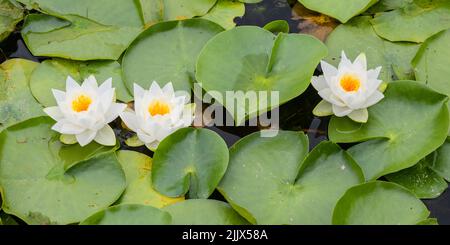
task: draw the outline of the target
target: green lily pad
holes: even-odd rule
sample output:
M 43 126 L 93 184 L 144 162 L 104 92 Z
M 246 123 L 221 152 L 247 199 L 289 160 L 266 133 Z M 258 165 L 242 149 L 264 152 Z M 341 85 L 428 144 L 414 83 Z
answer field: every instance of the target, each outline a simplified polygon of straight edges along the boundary
M 415 68 L 415 73 L 417 80 L 425 83 L 435 90 L 450 96 L 450 82 L 448 78 L 450 77 L 450 71 L 448 68 L 450 65 L 450 51 L 448 47 L 450 40 L 450 29 L 438 34 L 432 37 L 423 44 L 413 61 L 413 65 Z
M 230 29 L 236 26 L 234 19 L 237 17 L 242 17 L 245 13 L 245 6 L 243 3 L 229 0 L 218 0 L 215 6 L 205 15 L 200 18 L 209 20 L 214 22 L 220 25 L 225 29 Z
M 278 135 L 272 138 L 262 138 L 258 132 L 244 138 L 233 146 L 230 150 L 230 165 L 218 189 L 235 210 L 253 224 L 331 224 L 332 212 L 336 202 L 349 187 L 363 182 L 364 178 L 360 169 L 347 153 L 331 142 L 324 142 L 318 145 L 308 156 L 308 138 L 301 132 L 280 131 Z
M 439 196 L 446 190 L 448 186 L 447 182 L 434 171 L 430 167 L 434 160 L 434 154 L 432 154 L 423 159 L 417 164 L 410 168 L 385 176 L 390 182 L 396 183 L 406 188 L 416 195 L 419 198 L 427 198 L 425 199 L 435 198 Z
M 430 167 L 438 174 L 449 182 L 450 182 L 450 138 L 447 138 L 447 139 L 443 145 L 437 150 L 433 156 L 433 161 Z
M 332 117 L 329 127 L 329 137 L 331 141 L 339 143 L 347 143 L 364 142 L 351 147 L 348 151 L 362 168 L 367 180 L 374 180 L 386 174 L 395 172 L 412 166 L 443 144 L 446 138 L 449 127 L 449 116 L 446 104 L 449 99 L 444 95 L 440 94 L 417 82 L 411 81 L 398 81 L 390 83 L 385 93 L 385 98 L 377 104 L 369 108 L 369 121 L 364 124 L 357 123 L 347 118 Z
M 376 33 L 381 37 L 391 41 L 407 41 L 420 43 L 423 42 L 431 36 L 443 30 L 450 28 L 450 1 L 446 0 L 415 0 L 410 3 L 404 5 L 399 8 L 392 11 L 377 14 L 371 22 Z
M 121 101 L 126 102 L 132 101 L 133 99 L 122 81 L 122 73 L 120 64 L 115 61 L 102 61 L 80 62 L 60 59 L 44 60 L 33 72 L 30 79 L 30 86 L 32 94 L 45 107 L 56 106 L 56 101 L 52 93 L 52 89 L 56 89 L 65 91 L 67 77 L 70 76 L 81 83 L 83 80 L 91 75 L 95 76 L 99 85 L 109 78 L 112 78 L 112 82 L 116 92 L 116 98 Z
M 172 224 L 177 225 L 244 225 L 249 223 L 231 208 L 228 204 L 220 201 L 207 199 L 191 199 L 165 207 L 164 210 L 170 213 L 172 217 Z
M 265 25 L 263 28 L 275 34 L 282 33 L 289 33 L 290 29 L 289 24 L 287 21 L 283 20 L 274 20 L 276 21 L 272 21 Z
M 384 82 L 389 82 L 395 80 L 405 80 L 414 78 L 414 74 L 413 69 L 410 63 L 419 49 L 419 45 L 410 43 L 393 43 L 380 38 L 374 31 L 370 23 L 371 17 L 366 16 L 355 18 L 347 24 L 338 26 L 329 36 L 326 42 L 329 49 L 329 55 L 325 60 L 331 64 L 337 66 L 341 60 L 340 56 L 343 49 L 349 58 L 354 59 L 361 53 L 366 53 L 368 64 L 368 68 L 372 69 L 382 65 L 380 77 Z
M 157 208 L 161 208 L 171 204 L 179 202 L 184 200 L 184 197 L 176 198 L 171 198 L 163 195 L 154 190 L 152 186 L 151 174 L 152 164 L 152 159 L 144 154 L 132 151 L 119 151 L 117 154 L 119 160 L 125 173 L 127 183 L 127 187 L 119 200 L 116 204 L 140 204 L 153 206 Z
M 20 218 L 29 224 L 68 224 L 78 222 L 90 215 L 109 206 L 117 200 L 125 188 L 125 177 L 115 154 L 115 147 L 106 147 L 94 143 L 84 147 L 77 145 L 62 145 L 58 139 L 58 134 L 50 129 L 55 122 L 46 116 L 29 120 L 4 130 L 0 135 L 0 185 L 2 189 L 3 205 L 3 210 Z
M 38 64 L 34 62 L 22 59 L 10 59 L 0 65 L 0 132 L 4 129 L 8 127 L 34 117 L 44 116 L 43 107 L 34 99 L 30 91 L 29 84 L 30 75 Z
M 135 2 L 139 3 L 143 18 L 146 24 L 146 26 L 150 26 L 159 22 L 165 21 L 180 20 L 189 19 L 193 17 L 197 17 L 205 15 L 214 5 L 218 0 L 190 0 L 187 2 L 184 0 L 139 0 Z
M 134 82 L 148 89 L 153 81 L 157 81 L 161 87 L 168 82 L 172 82 L 175 89 L 180 90 L 190 91 L 192 84 L 195 80 L 194 75 L 196 57 L 207 41 L 215 35 L 223 30 L 220 26 L 207 20 L 199 19 L 189 19 L 191 20 L 164 22 L 154 25 L 142 33 L 133 43 L 127 51 L 122 61 L 123 72 L 126 85 L 130 91 L 133 91 Z
M 426 219 L 430 214 L 425 205 L 410 192 L 404 188 L 396 184 L 387 182 L 376 181 L 363 184 L 349 189 L 342 197 L 336 205 L 333 216 L 333 224 L 344 225 L 414 225 Z
M 332 17 L 337 19 L 343 23 L 345 23 L 353 17 L 359 15 L 365 11 L 373 5 L 379 1 L 377 0 L 348 0 L 344 1 L 338 0 L 328 0 L 324 1 L 312 0 L 297 0 L 307 8 L 324 14 Z
M 394 10 L 405 6 L 415 0 L 379 0 L 378 2 L 369 9 L 368 9 L 367 13 L 371 14 L 375 14 L 380 12 L 384 12 Z
M 20 22 L 22 20 L 23 16 L 23 11 L 20 7 L 15 5 L 8 0 L 0 0 L 0 41 L 3 41 L 11 33 L 15 30 L 16 24 Z
M 126 204 L 122 205 L 114 206 L 98 212 L 89 217 L 80 223 L 80 225 L 167 225 L 171 223 L 171 218 L 170 214 L 166 212 L 156 208 L 148 206 L 135 204 Z
M 244 120 L 265 112 L 296 97 L 305 91 L 309 84 L 314 71 L 321 59 L 327 55 L 327 48 L 317 39 L 309 35 L 281 33 L 277 36 L 266 30 L 255 26 L 241 26 L 218 34 L 206 44 L 199 56 L 197 63 L 196 78 L 206 92 L 211 91 L 220 92 L 211 94 L 218 102 L 223 104 L 233 116 L 237 124 L 241 124 Z M 258 98 L 258 103 L 246 103 L 246 98 L 223 101 L 227 91 L 255 92 L 267 92 L 268 98 L 262 96 Z M 272 91 L 279 91 L 279 105 L 270 99 Z
M 229 155 L 227 146 L 223 139 L 213 131 L 206 129 L 183 128 L 170 135 L 162 141 L 155 152 L 153 161 L 152 180 L 155 189 L 166 196 L 175 197 L 183 196 L 187 193 L 190 198 L 201 198 L 205 199 L 210 196 L 224 175 L 228 165 Z
M 430 218 L 426 219 L 416 224 L 419 225 L 439 225 L 438 220 L 435 218 Z

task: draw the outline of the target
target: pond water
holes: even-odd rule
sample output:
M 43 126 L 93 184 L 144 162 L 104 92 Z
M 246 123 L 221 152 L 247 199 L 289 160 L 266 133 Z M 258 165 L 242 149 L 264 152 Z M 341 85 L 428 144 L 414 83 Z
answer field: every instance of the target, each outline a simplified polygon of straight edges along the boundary
M 235 20 L 240 25 L 250 25 L 263 26 L 273 20 L 286 20 L 289 24 L 291 32 L 298 33 L 307 33 L 312 34 L 323 40 L 326 36 L 337 24 L 332 19 L 323 21 L 318 25 L 314 20 L 318 15 L 315 13 L 306 10 L 294 0 L 264 0 L 262 3 L 246 5 L 246 15 Z M 327 140 L 327 129 L 329 118 L 320 118 L 316 117 L 312 114 L 312 110 L 317 103 L 321 100 L 316 91 L 310 87 L 305 93 L 280 107 L 280 129 L 287 130 L 303 131 L 309 136 L 311 149 L 322 141 Z M 21 37 L 20 32 L 16 31 L 7 39 L 0 43 L 0 62 L 10 58 L 23 58 L 35 61 L 41 61 L 46 58 L 33 56 L 26 47 Z M 450 191 L 448 190 L 438 198 L 424 201 L 431 212 L 431 216 L 438 218 L 440 224 L 450 224 Z M 212 127 L 210 128 L 222 136 L 229 146 L 233 145 L 237 141 L 241 138 L 256 131 L 261 130 L 257 127 Z M 130 149 L 124 144 L 124 140 L 130 136 L 129 133 L 117 130 L 117 133 L 124 149 Z M 137 150 L 151 156 L 152 154 L 148 149 L 142 147 L 134 150 Z M 223 200 L 219 193 L 215 192 L 210 198 Z M 120 128 L 119 122 L 116 123 L 117 128 Z M 317 75 L 321 70 L 316 70 Z

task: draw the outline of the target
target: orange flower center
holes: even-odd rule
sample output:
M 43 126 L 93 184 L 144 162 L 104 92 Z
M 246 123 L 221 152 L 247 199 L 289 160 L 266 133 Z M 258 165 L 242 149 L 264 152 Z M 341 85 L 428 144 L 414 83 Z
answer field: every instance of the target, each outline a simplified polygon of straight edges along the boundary
M 361 85 L 361 81 L 360 80 L 357 76 L 350 74 L 346 74 L 340 78 L 340 84 L 343 90 L 347 92 L 357 92 Z
M 72 102 L 72 107 L 73 111 L 78 112 L 80 112 L 87 111 L 92 102 L 92 100 L 89 96 L 83 95 L 79 95 L 79 96 L 75 98 Z
M 149 113 L 153 116 L 158 115 L 165 115 L 169 113 L 170 113 L 170 106 L 166 103 L 162 101 L 156 100 L 149 105 L 148 109 Z

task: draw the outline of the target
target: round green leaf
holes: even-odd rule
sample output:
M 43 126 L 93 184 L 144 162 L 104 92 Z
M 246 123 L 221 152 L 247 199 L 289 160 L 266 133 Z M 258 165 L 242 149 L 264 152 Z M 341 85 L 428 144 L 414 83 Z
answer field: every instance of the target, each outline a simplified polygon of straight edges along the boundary
M 245 13 L 245 7 L 244 3 L 227 0 L 218 0 L 215 6 L 205 15 L 201 18 L 212 21 L 220 25 L 226 29 L 230 29 L 236 26 L 234 19 L 237 17 L 242 17 Z
M 245 119 L 250 118 L 271 109 L 271 105 L 276 106 L 269 98 L 257 98 L 259 103 L 246 103 L 245 99 L 239 100 L 223 101 L 227 91 L 258 92 L 266 91 L 269 97 L 272 91 L 279 91 L 279 103 L 282 104 L 296 97 L 305 91 L 309 84 L 314 71 L 320 61 L 327 53 L 326 47 L 317 39 L 309 35 L 281 33 L 277 36 L 266 30 L 255 26 L 242 26 L 220 33 L 208 42 L 200 54 L 197 63 L 196 79 L 207 92 L 213 91 L 221 93 L 210 94 L 219 102 L 223 103 L 238 124 L 242 123 Z M 265 105 L 269 108 L 259 108 Z
M 80 225 L 168 225 L 171 223 L 171 219 L 170 214 L 166 212 L 156 208 L 148 206 L 135 204 L 126 204 L 122 205 L 114 206 L 98 212 L 89 217 L 80 223 Z
M 119 198 L 125 187 L 125 177 L 114 152 L 115 148 L 101 146 L 95 143 L 82 148 L 78 145 L 63 145 L 59 142 L 58 135 L 50 129 L 54 122 L 46 116 L 26 121 L 3 131 L 0 135 L 0 185 L 2 190 L 3 204 L 3 210 L 20 218 L 29 224 L 64 224 L 75 223 L 94 213 L 107 207 Z
M 391 41 L 398 41 L 423 42 L 431 36 L 443 30 L 450 28 L 450 1 L 446 0 L 416 0 L 406 4 L 395 10 L 379 14 L 371 21 L 377 34 L 381 37 Z
M 448 181 L 450 182 L 450 138 L 447 138 L 447 139 L 443 145 L 437 150 L 433 156 L 433 161 L 430 167 L 440 176 L 444 178 Z
M 34 62 L 22 59 L 10 59 L 0 65 L 0 132 L 4 129 L 8 127 L 34 117 L 43 116 L 44 114 L 42 106 L 34 99 L 30 91 L 29 84 L 30 75 L 38 64 Z
M 290 30 L 289 24 L 287 21 L 283 20 L 275 20 L 265 25 L 263 28 L 275 34 L 282 33 L 289 33 L 289 28 Z
M 234 145 L 230 150 L 230 166 L 218 189 L 235 210 L 253 224 L 330 224 L 332 211 L 336 202 L 349 187 L 361 183 L 364 179 L 360 169 L 347 153 L 334 144 L 329 142 L 320 143 L 306 158 L 308 151 L 308 139 L 303 133 L 299 132 L 280 131 L 278 135 L 272 138 L 262 138 L 258 132 L 246 137 Z
M 7 37 L 8 37 L 10 33 L 14 31 L 17 23 L 18 23 L 22 20 L 23 16 L 23 10 L 17 6 L 10 2 L 10 0 L 0 0 L 0 41 L 2 41 Z
M 122 71 L 119 63 L 115 61 L 102 61 L 80 62 L 60 59 L 44 60 L 33 72 L 30 79 L 30 86 L 33 96 L 43 105 L 46 107 L 57 105 L 55 99 L 52 93 L 52 89 L 56 89 L 65 91 L 67 77 L 70 76 L 81 83 L 83 80 L 91 75 L 95 76 L 99 85 L 109 78 L 112 78 L 112 82 L 116 92 L 116 98 L 121 101 L 126 102 L 132 101 L 133 99 L 122 81 Z
M 179 202 L 184 200 L 184 197 L 176 198 L 170 198 L 159 193 L 153 189 L 151 177 L 152 159 L 146 155 L 138 152 L 130 151 L 119 151 L 117 154 L 119 160 L 125 173 L 127 183 L 127 187 L 117 203 L 120 204 L 140 204 L 153 206 L 157 208 L 161 208 L 174 203 Z
M 297 0 L 307 8 L 316 11 L 335 18 L 344 23 L 351 19 L 351 18 L 360 14 L 365 11 L 373 5 L 379 1 L 377 0 L 348 0 L 344 1 L 340 0 Z
M 191 199 L 165 207 L 164 210 L 170 213 L 172 217 L 172 224 L 177 225 L 244 225 L 249 223 L 231 208 L 228 204 L 220 201 L 207 199 Z
M 349 189 L 336 204 L 333 215 L 333 224 L 342 225 L 413 225 L 425 220 L 429 216 L 429 212 L 424 204 L 411 193 L 402 187 L 396 184 L 387 182 L 376 181 L 363 184 Z
M 449 127 L 449 116 L 446 104 L 449 98 L 421 84 L 413 81 L 397 81 L 390 83 L 385 93 L 385 98 L 377 104 L 369 108 L 369 121 L 364 124 L 357 123 L 347 118 L 332 117 L 329 127 L 329 136 L 331 141 L 341 143 L 363 142 L 350 148 L 349 152 L 362 168 L 367 180 L 374 180 L 386 174 L 395 172 L 412 166 L 442 145 L 446 138 Z
M 177 131 L 163 140 L 158 147 L 154 155 L 152 177 L 154 188 L 162 194 L 173 197 L 183 196 L 188 192 L 189 198 L 208 198 L 214 190 L 222 178 L 227 168 L 229 158 L 228 147 L 222 138 L 212 130 L 204 129 L 185 128 Z
M 447 47 L 450 42 L 450 28 L 432 37 L 423 44 L 413 61 L 413 65 L 415 68 L 415 73 L 417 80 L 423 82 L 435 90 L 450 96 L 450 80 L 448 79 L 450 76 L 450 69 L 448 69 L 450 65 L 450 49 Z
M 366 53 L 368 64 L 368 68 L 372 69 L 382 65 L 382 70 L 379 78 L 385 82 L 401 79 L 413 79 L 414 77 L 411 61 L 419 49 L 419 45 L 408 43 L 393 43 L 380 38 L 374 31 L 369 21 L 372 17 L 358 17 L 346 24 L 338 26 L 329 36 L 326 42 L 329 49 L 329 55 L 325 60 L 331 64 L 337 66 L 341 59 L 340 54 L 344 50 L 349 58 L 354 59 L 361 53 Z
M 135 82 L 145 88 L 149 88 L 152 81 L 157 81 L 161 87 L 168 82 L 172 82 L 176 90 L 181 90 L 190 91 L 192 84 L 195 80 L 194 75 L 196 57 L 207 41 L 216 34 L 223 30 L 220 26 L 207 20 L 199 19 L 189 19 L 191 20 L 164 22 L 154 25 L 141 34 L 133 43 L 127 51 L 122 62 L 124 77 L 126 85 L 131 92 Z

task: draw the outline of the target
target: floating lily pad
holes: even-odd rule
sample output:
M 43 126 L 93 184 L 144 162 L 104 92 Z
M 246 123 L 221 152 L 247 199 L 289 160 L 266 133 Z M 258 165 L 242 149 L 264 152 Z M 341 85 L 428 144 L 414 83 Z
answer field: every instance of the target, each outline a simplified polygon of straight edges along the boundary
M 450 39 L 450 29 L 438 34 L 432 37 L 423 44 L 413 61 L 413 65 L 415 68 L 415 73 L 417 80 L 425 83 L 435 90 L 450 96 L 450 68 L 449 70 L 450 62 L 450 51 L 449 47 Z
M 324 14 L 328 15 L 337 19 L 343 23 L 345 23 L 353 17 L 359 15 L 365 11 L 373 5 L 379 1 L 377 0 L 347 0 L 344 2 L 341 0 L 325 0 L 327 1 L 321 0 L 297 0 L 307 8 Z
M 411 81 L 398 81 L 390 83 L 385 93 L 385 98 L 377 104 L 369 108 L 369 121 L 364 124 L 357 123 L 347 118 L 332 117 L 329 127 L 329 136 L 331 141 L 341 143 L 348 143 L 363 142 L 352 147 L 348 150 L 361 167 L 367 180 L 374 180 L 386 174 L 395 172 L 412 166 L 443 144 L 446 138 L 449 127 L 449 116 L 446 104 L 449 99 L 444 95 L 440 94 L 417 82 Z
M 33 72 L 30 79 L 30 87 L 33 95 L 40 103 L 46 107 L 55 106 L 56 102 L 51 89 L 56 89 L 65 91 L 67 77 L 70 76 L 81 83 L 85 79 L 91 75 L 94 75 L 99 85 L 109 78 L 112 78 L 112 82 L 116 92 L 116 98 L 121 101 L 126 102 L 132 101 L 133 99 L 124 84 L 122 78 L 122 73 L 120 64 L 115 61 L 102 61 L 80 62 L 60 59 L 44 60 Z
M 341 52 L 345 51 L 349 58 L 354 59 L 361 53 L 366 53 L 368 64 L 368 68 L 372 69 L 382 65 L 380 77 L 381 80 L 388 82 L 395 80 L 399 80 L 414 79 L 414 74 L 413 69 L 410 63 L 418 51 L 420 45 L 409 43 L 393 43 L 380 38 L 374 31 L 369 21 L 371 17 L 364 16 L 355 18 L 347 24 L 338 26 L 329 36 L 326 42 L 329 49 L 329 55 L 325 60 L 331 64 L 337 66 L 341 59 Z
M 170 214 L 166 212 L 156 208 L 148 206 L 135 204 L 126 204 L 122 205 L 114 206 L 98 212 L 89 217 L 85 220 L 80 223 L 80 225 L 167 225 L 171 223 L 171 218 Z
M 187 192 L 190 198 L 208 198 L 214 190 L 222 178 L 227 168 L 229 159 L 228 148 L 223 139 L 217 134 L 211 130 L 205 129 L 184 128 L 177 131 L 166 138 L 162 141 L 155 152 L 153 161 L 152 180 L 155 189 L 161 193 L 168 196 L 175 197 L 184 196 Z
M 419 225 L 439 225 L 438 220 L 435 218 L 430 218 L 426 219 L 416 224 Z
M 391 41 L 407 41 L 420 43 L 423 42 L 431 36 L 443 30 L 450 28 L 450 1 L 446 0 L 415 0 L 410 3 L 404 5 L 399 8 L 392 11 L 377 14 L 371 22 L 377 34 L 381 37 Z
M 289 24 L 287 21 L 283 20 L 274 20 L 276 21 L 272 21 L 265 25 L 263 28 L 275 34 L 282 33 L 289 33 L 289 28 L 290 30 Z
M 258 132 L 246 137 L 234 145 L 230 150 L 230 163 L 229 168 L 218 189 L 235 210 L 253 224 L 331 224 L 332 212 L 335 204 L 348 188 L 362 182 L 364 178 L 360 169 L 347 153 L 331 142 L 324 142 L 318 145 L 308 156 L 308 138 L 302 133 L 298 132 L 280 131 L 278 135 L 272 138 L 262 138 Z
M 11 59 L 0 65 L 0 132 L 5 128 L 21 122 L 34 117 L 38 117 L 44 115 L 42 106 L 34 99 L 30 91 L 29 84 L 30 75 L 38 64 L 34 62 L 22 59 Z
M 15 30 L 16 24 L 20 22 L 22 20 L 23 16 L 23 11 L 20 7 L 15 5 L 8 0 L 0 0 L 0 41 L 3 41 L 11 33 Z
M 20 218 L 29 224 L 66 224 L 78 222 L 90 215 L 109 206 L 117 200 L 125 188 L 125 177 L 114 152 L 115 147 L 105 147 L 94 143 L 84 147 L 77 145 L 65 146 L 59 142 L 57 133 L 50 129 L 55 122 L 46 116 L 26 121 L 3 131 L 0 135 L 0 185 L 2 189 L 3 205 L 3 210 Z
M 235 121 L 240 124 L 246 119 L 267 111 L 279 105 L 270 99 L 272 91 L 279 91 L 279 104 L 282 104 L 296 97 L 305 91 L 309 84 L 314 71 L 320 60 L 327 55 L 327 48 L 317 39 L 309 35 L 281 33 L 277 36 L 266 30 L 255 26 L 242 26 L 220 33 L 208 42 L 198 58 L 196 76 L 197 80 L 206 91 L 220 92 L 211 94 L 218 102 L 223 104 L 234 117 Z M 246 98 L 224 101 L 227 91 L 255 92 L 267 92 L 268 97 L 262 96 L 257 98 L 259 103 L 246 103 Z
M 443 145 L 436 151 L 434 156 L 433 161 L 430 167 L 438 174 L 449 182 L 450 182 L 450 138 L 447 138 L 447 139 Z
M 210 21 L 201 19 L 189 19 L 191 20 L 164 22 L 154 25 L 140 35 L 133 43 L 127 51 L 123 59 L 122 63 L 125 82 L 130 91 L 133 91 L 134 82 L 148 89 L 153 81 L 157 81 L 161 87 L 168 82 L 172 82 L 176 90 L 181 90 L 190 91 L 192 84 L 195 80 L 194 74 L 196 57 L 207 41 L 215 35 L 223 30 L 220 26 Z
M 165 21 L 189 19 L 193 17 L 203 16 L 213 7 L 217 0 L 189 0 L 187 3 L 186 0 L 138 0 L 142 13 L 143 18 L 146 24 L 146 26 L 150 26 L 159 22 Z
M 226 0 L 218 0 L 215 6 L 205 15 L 201 18 L 212 21 L 220 25 L 226 29 L 230 29 L 236 26 L 234 19 L 237 17 L 242 17 L 245 13 L 245 6 L 243 3 L 234 1 Z
M 117 203 L 120 204 L 140 204 L 153 206 L 157 208 L 161 208 L 174 203 L 179 202 L 184 200 L 184 197 L 176 198 L 171 198 L 163 195 L 154 190 L 152 186 L 151 174 L 152 164 L 152 159 L 144 154 L 132 151 L 119 151 L 117 154 L 119 160 L 125 173 L 127 183 L 127 187 Z
M 401 8 L 414 1 L 415 0 L 379 0 L 378 2 L 369 9 L 368 9 L 367 13 L 371 14 L 375 14 L 381 12 L 391 11 L 396 9 Z
M 164 210 L 170 213 L 172 217 L 172 224 L 177 225 L 244 225 L 249 223 L 231 208 L 228 204 L 217 200 L 201 199 L 192 199 L 165 207 Z
M 336 205 L 333 216 L 333 224 L 344 225 L 414 225 L 428 218 L 430 213 L 427 209 L 425 205 L 410 192 L 397 184 L 386 182 L 376 181 L 363 184 L 349 189 L 343 196 Z

